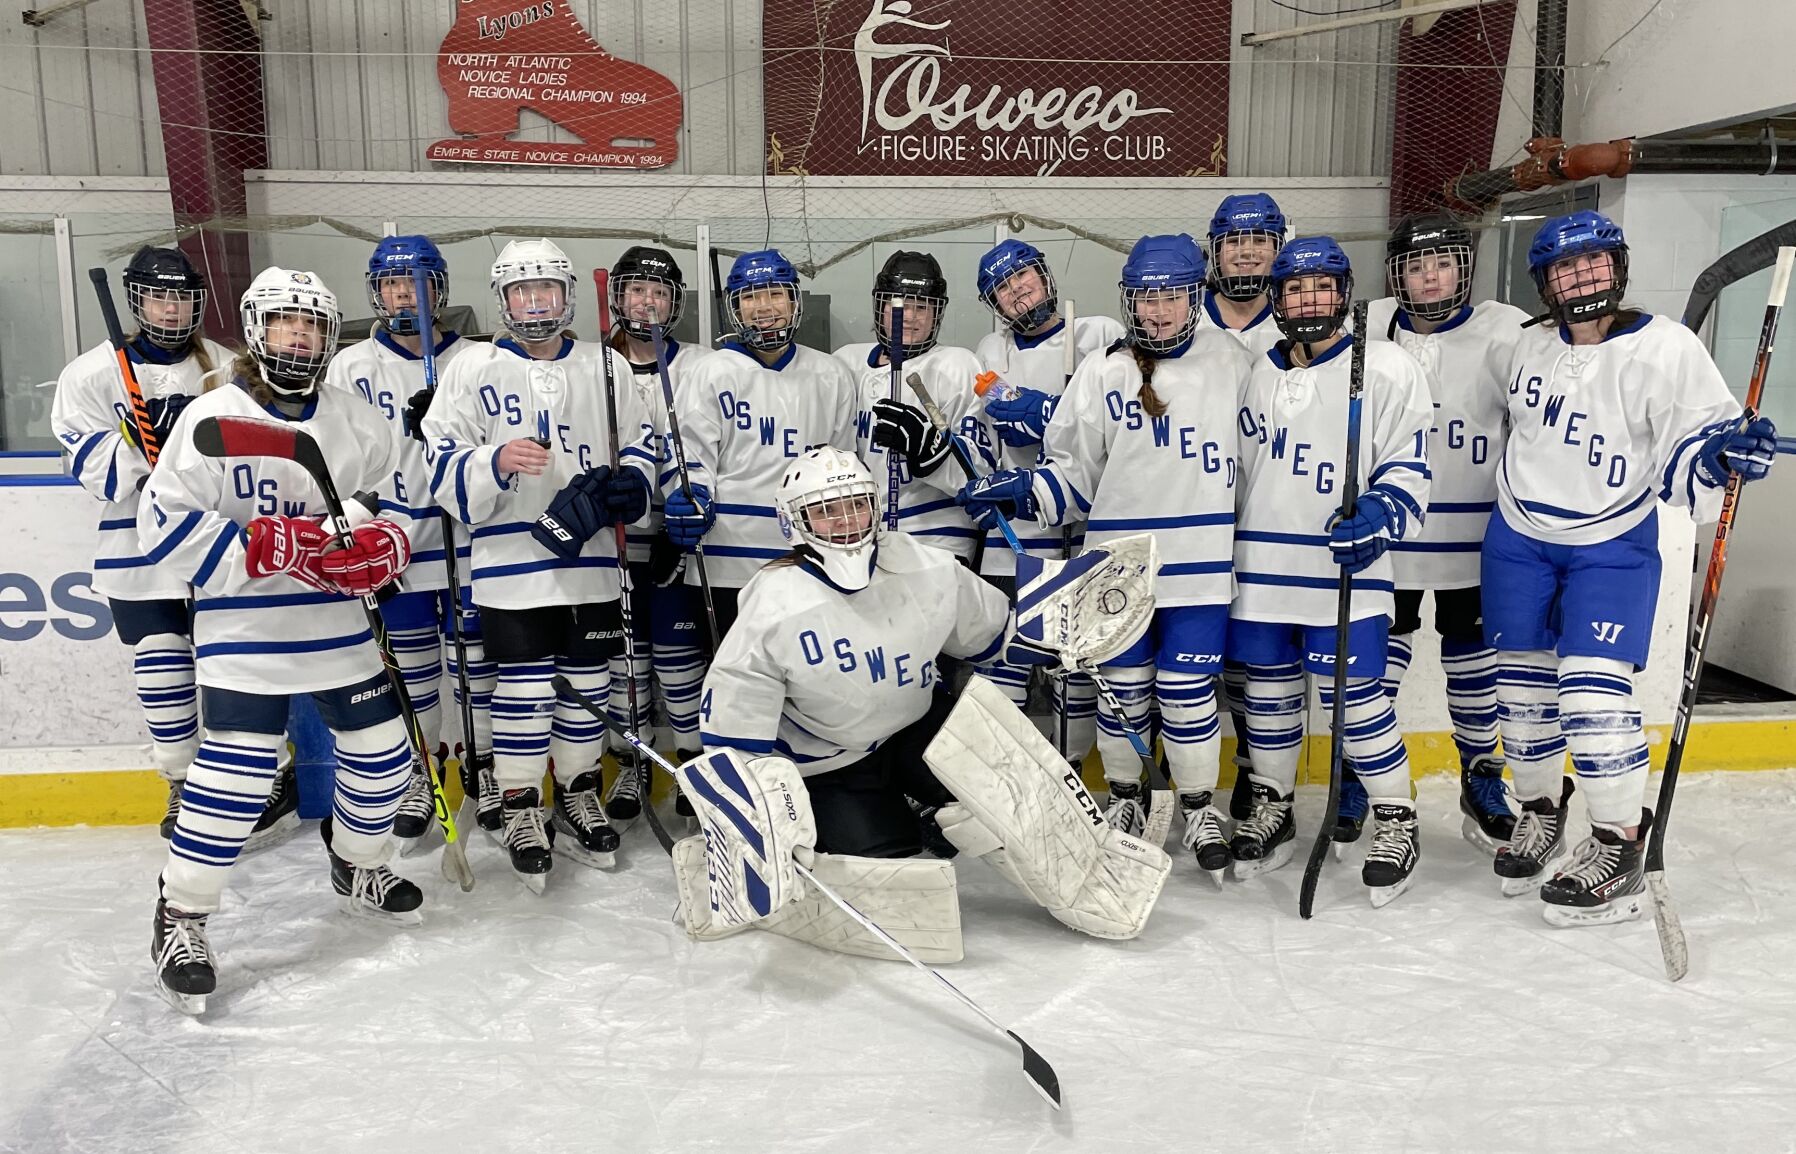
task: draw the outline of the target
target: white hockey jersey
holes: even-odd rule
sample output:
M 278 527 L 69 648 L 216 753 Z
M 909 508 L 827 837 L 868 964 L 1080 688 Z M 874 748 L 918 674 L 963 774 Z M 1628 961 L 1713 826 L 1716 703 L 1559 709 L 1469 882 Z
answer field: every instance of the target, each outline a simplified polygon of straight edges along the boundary
M 1271 304 L 1267 303 L 1243 329 L 1235 329 L 1228 327 L 1219 309 L 1214 292 L 1205 292 L 1197 321 L 1199 330 L 1213 329 L 1230 334 L 1256 357 L 1272 350 L 1283 337 L 1273 318 Z
M 93 588 L 99 594 L 123 600 L 185 599 L 188 595 L 187 579 L 146 556 L 138 541 L 136 526 L 140 489 L 150 472 L 145 456 L 121 434 L 121 425 L 132 423 L 130 404 L 112 346 L 106 342 L 73 359 L 59 375 L 51 415 L 51 429 L 61 444 L 70 475 L 103 504 L 99 517 Z M 203 369 L 195 356 L 167 362 L 161 350 L 134 341 L 127 347 L 145 400 L 178 394 L 197 395 L 203 390 Z M 215 371 L 227 370 L 234 355 L 223 346 L 209 340 L 205 343 Z
M 1695 468 L 1704 439 L 1736 422 L 1743 411 L 1698 337 L 1675 320 L 1643 313 L 1626 325 L 1617 324 L 1600 345 L 1575 346 L 1561 330 L 1545 326 L 1530 329 L 1516 350 L 1508 382 L 1509 436 L 1498 474 L 1498 506 L 1509 525 L 1525 535 L 1556 544 L 1583 545 L 1614 539 L 1653 514 L 1653 498 L 1688 509 L 1699 523 L 1717 518 L 1725 487 L 1706 484 Z
M 1237 591 L 1231 616 L 1243 620 L 1301 625 L 1327 625 L 1335 622 L 1340 570 L 1328 545 L 1328 523 L 1339 508 L 1347 425 L 1352 339 L 1338 342 L 1309 367 L 1291 367 L 1278 348 L 1255 360 L 1239 415 L 1241 476 L 1234 550 Z M 1374 340 L 1366 348 L 1358 468 L 1361 492 L 1378 485 L 1393 497 L 1404 516 L 1395 538 L 1401 540 L 1421 530 L 1429 497 L 1428 435 L 1433 419 L 1432 402 L 1421 366 L 1394 343 Z M 1354 578 L 1351 620 L 1394 615 L 1393 562 L 1388 551 Z
M 898 530 L 965 558 L 972 557 L 980 532 L 954 498 L 967 479 L 964 469 L 953 455 L 927 477 L 912 476 L 907 463 L 898 459 Z M 983 474 L 996 467 L 990 428 L 981 419 L 981 406 L 972 389 L 981 366 L 972 353 L 964 348 L 939 345 L 901 364 L 902 376 L 917 374 L 962 444 L 969 449 Z M 867 466 L 886 500 L 890 464 L 887 450 L 871 442 L 874 401 L 891 396 L 889 363 L 877 360 L 880 346 L 869 342 L 844 346 L 834 354 L 854 375 L 857 384 L 856 453 Z M 901 384 L 898 399 L 921 408 L 921 403 L 907 384 Z
M 629 555 L 632 562 L 641 563 L 649 559 L 653 540 L 659 535 L 663 522 L 664 489 L 678 487 L 677 465 L 672 450 L 670 424 L 667 418 L 667 407 L 656 364 L 652 360 L 644 364 L 631 363 L 632 372 L 630 382 L 638 392 L 655 431 L 655 446 L 660 472 L 659 480 L 648 516 L 630 527 L 627 534 Z M 697 361 L 710 354 L 708 350 L 696 345 L 682 345 L 669 339 L 667 343 L 668 378 L 677 396 L 679 384 Z
M 1060 320 L 1053 328 L 1035 337 L 1021 337 L 1008 327 L 982 337 L 975 350 L 984 370 L 996 372 L 1008 383 L 1054 396 L 1063 395 L 1070 379 L 1066 371 L 1067 337 L 1065 322 Z M 1074 321 L 1073 348 L 1074 368 L 1092 356 L 1101 359 L 1107 349 L 1126 335 L 1121 323 L 1106 316 L 1077 316 Z M 1034 467 L 1042 458 L 1042 446 L 1011 446 L 999 439 L 985 414 L 982 399 L 978 410 L 985 432 L 1004 467 Z M 988 576 L 1011 577 L 1015 574 L 1014 556 L 1000 532 L 994 530 L 988 534 L 980 572 Z M 1044 531 L 1024 523 L 1014 527 L 1025 550 L 1035 555 L 1060 557 L 1066 537 L 1060 530 Z M 1079 515 L 1070 515 L 1066 524 L 1072 526 L 1071 545 L 1076 550 L 1083 541 Z
M 1390 546 L 1397 589 L 1462 589 L 1480 583 L 1480 552 L 1485 529 L 1496 498 L 1496 471 L 1504 449 L 1509 364 L 1528 316 L 1520 309 L 1494 300 L 1466 306 L 1430 334 L 1417 333 L 1391 297 L 1371 302 L 1367 326 L 1372 340 L 1391 339 L 1413 356 L 1424 371 L 1434 403 L 1434 420 L 1430 435 L 1429 466 L 1432 474 L 1426 520 L 1420 531 Z
M 298 424 L 321 448 L 335 486 L 341 495 L 370 490 L 388 499 L 399 462 L 396 442 L 378 412 L 337 390 L 321 387 L 298 419 L 259 405 L 243 388 L 231 383 L 195 399 L 179 421 L 144 490 L 137 525 L 142 548 L 192 585 L 197 680 L 199 685 L 257 694 L 291 694 L 347 686 L 381 673 L 382 663 L 360 599 L 317 590 L 286 573 L 253 579 L 245 567 L 244 528 L 257 517 L 272 515 L 323 517 L 327 512 L 321 491 L 301 465 L 272 458 L 215 459 L 202 456 L 191 443 L 194 425 L 207 416 L 235 416 Z
M 656 473 L 654 430 L 622 355 L 596 343 L 565 338 L 557 358 L 536 361 L 511 339 L 470 347 L 441 374 L 438 393 L 423 423 L 434 498 L 471 529 L 471 572 L 475 604 L 510 609 L 603 602 L 620 596 L 614 533 L 600 530 L 570 562 L 539 545 L 530 531 L 535 520 L 575 474 L 609 462 L 609 424 L 600 357 L 610 355 L 617 388 L 619 464 L 637 471 L 654 487 Z M 499 474 L 497 461 L 501 446 L 516 438 L 548 440 L 552 461 L 541 475 Z
M 404 421 L 409 398 L 425 386 L 424 362 L 378 327 L 372 337 L 339 352 L 330 362 L 325 379 L 328 385 L 346 390 L 372 405 L 386 421 L 396 441 L 400 464 L 390 498 L 383 499 L 380 514 L 402 525 L 412 543 L 412 562 L 400 579 L 400 591 L 436 591 L 448 588 L 440 507 L 431 495 L 422 443 L 408 434 Z M 473 344 L 450 331 L 433 347 L 439 383 L 448 366 Z M 458 575 L 466 582 L 470 552 L 467 537 L 462 533 L 458 542 Z
M 1159 417 L 1148 416 L 1140 400 L 1141 374 L 1127 346 L 1081 363 L 1046 429 L 1045 461 L 1036 471 L 1033 492 L 1044 522 L 1052 525 L 1067 516 L 1086 519 L 1085 547 L 1144 531 L 1154 532 L 1162 565 L 1155 584 L 1155 602 L 1162 607 L 1230 603 L 1237 476 L 1235 418 L 1252 359 L 1238 343 L 1214 332 L 1197 332 L 1182 355 L 1156 361 L 1152 384 L 1167 411 Z
M 1002 644 L 1009 615 L 1008 599 L 945 552 L 881 529 L 875 570 L 867 587 L 846 596 L 804 564 L 765 568 L 742 590 L 739 620 L 726 636 L 706 677 L 701 704 L 702 739 L 706 749 L 731 748 L 752 756 L 778 753 L 793 760 L 807 776 L 853 764 L 926 714 L 940 679 L 939 653 L 979 663 L 992 657 Z
M 742 588 L 762 565 L 790 550 L 779 528 L 772 500 L 789 464 L 812 447 L 827 444 L 855 453 L 858 404 L 854 376 L 836 357 L 792 343 L 770 367 L 745 347 L 731 341 L 698 362 L 677 386 L 676 401 L 693 483 L 709 487 L 718 517 L 703 541 L 709 579 L 713 587 Z M 688 584 L 698 584 L 697 566 L 686 566 Z M 677 477 L 663 483 L 664 495 L 677 490 Z

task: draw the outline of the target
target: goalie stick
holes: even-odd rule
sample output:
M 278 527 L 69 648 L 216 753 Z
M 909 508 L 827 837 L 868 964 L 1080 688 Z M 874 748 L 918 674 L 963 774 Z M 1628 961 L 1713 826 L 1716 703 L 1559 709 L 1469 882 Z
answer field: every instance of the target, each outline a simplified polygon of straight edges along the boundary
M 1076 671 L 1089 677 L 1114 713 L 1128 740 L 1144 766 L 1151 789 L 1142 839 L 1155 846 L 1162 846 L 1169 831 L 1174 806 L 1171 785 L 1143 735 L 1136 729 L 1107 680 L 1093 667 L 1080 666 Z M 971 453 L 951 432 L 944 412 L 934 401 L 918 374 L 910 373 L 905 381 L 917 396 L 933 427 L 948 439 L 952 451 L 970 480 L 978 476 Z M 1002 514 L 995 514 L 995 521 L 1014 554 L 1021 557 L 1024 552 L 1013 528 Z
M 1688 973 L 1688 946 L 1665 879 L 1663 855 L 1665 832 L 1688 736 L 1709 637 L 1727 561 L 1727 546 L 1738 510 L 1742 479 L 1734 473 L 1727 482 L 1701 597 L 1691 624 L 1682 686 L 1658 796 L 1654 825 L 1649 833 L 1644 876 L 1653 899 L 1655 924 L 1667 977 L 1675 983 Z M 1774 348 L 1775 335 L 1796 256 L 1796 247 L 1779 247 L 1754 364 L 1738 429 L 1757 416 Z M 1791 225 L 1791 239 L 1796 239 L 1796 225 Z
M 101 266 L 89 270 L 103 318 L 126 391 L 138 444 L 148 464 L 153 468 L 159 458 L 160 448 L 135 371 L 127 351 L 127 345 L 108 281 L 107 270 Z
M 801 863 L 794 861 L 794 868 L 821 893 L 866 930 L 878 938 L 906 962 L 934 978 L 960 1002 L 998 1032 L 1017 1044 L 1021 1050 L 1024 1073 L 1032 1088 L 1057 1110 L 1062 1106 L 1058 1077 L 1051 1065 L 1018 1034 L 1004 1026 L 938 971 L 923 962 L 882 928 L 818 878 Z M 556 674 L 551 681 L 558 695 L 576 703 L 637 750 L 639 755 L 654 762 L 671 775 L 676 775 L 678 768 L 631 733 L 625 731 L 606 713 L 571 684 L 564 676 Z
M 1306 920 L 1312 916 L 1317 884 L 1339 814 L 1345 743 L 1345 706 L 1353 578 L 1344 566 L 1339 577 L 1333 679 L 1329 783 L 1322 820 L 1301 880 L 1299 913 Z M 1347 428 L 1340 511 L 1342 521 L 1353 517 L 1359 491 L 1359 469 L 1368 303 L 1362 300 L 1353 304 Z
M 259 457 L 292 461 L 306 471 L 321 491 L 328 511 L 335 524 L 338 545 L 346 548 L 352 543 L 340 498 L 317 442 L 304 430 L 285 424 L 250 417 L 206 417 L 195 425 L 192 439 L 197 452 L 212 459 Z M 375 594 L 360 598 L 394 696 L 400 707 L 409 740 L 420 757 L 431 782 L 435 814 L 446 840 L 442 873 L 467 893 L 476 883 L 446 799 L 440 766 L 433 765 L 400 668 L 392 653 Z

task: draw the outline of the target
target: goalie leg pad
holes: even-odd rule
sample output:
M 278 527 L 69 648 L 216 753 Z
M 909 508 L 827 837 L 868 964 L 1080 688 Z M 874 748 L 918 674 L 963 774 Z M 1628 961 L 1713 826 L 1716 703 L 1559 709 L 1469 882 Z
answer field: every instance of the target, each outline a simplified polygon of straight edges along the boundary
M 694 835 L 676 841 L 671 852 L 671 860 L 675 874 L 677 897 L 676 919 L 694 940 L 706 941 L 729 937 L 748 928 L 750 923 L 726 925 L 714 917 L 711 905 L 709 871 L 707 866 L 705 840 L 702 835 Z
M 945 835 L 968 854 L 979 854 L 1063 923 L 1099 937 L 1135 937 L 1146 922 L 1172 863 L 1163 851 L 1111 829 L 1077 775 L 1036 727 L 989 682 L 975 675 L 924 756 L 932 771 L 958 797 L 958 805 L 946 806 L 936 815 Z

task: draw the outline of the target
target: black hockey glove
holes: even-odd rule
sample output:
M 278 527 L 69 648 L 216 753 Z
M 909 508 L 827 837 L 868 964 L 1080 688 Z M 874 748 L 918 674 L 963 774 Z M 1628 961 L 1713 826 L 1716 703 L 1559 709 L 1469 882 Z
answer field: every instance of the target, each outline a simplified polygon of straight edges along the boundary
M 951 448 L 948 436 L 935 428 L 921 409 L 903 402 L 889 399 L 880 399 L 873 403 L 874 425 L 871 436 L 872 443 L 891 452 L 898 452 L 904 457 L 913 476 L 925 476 L 934 472 L 947 457 Z

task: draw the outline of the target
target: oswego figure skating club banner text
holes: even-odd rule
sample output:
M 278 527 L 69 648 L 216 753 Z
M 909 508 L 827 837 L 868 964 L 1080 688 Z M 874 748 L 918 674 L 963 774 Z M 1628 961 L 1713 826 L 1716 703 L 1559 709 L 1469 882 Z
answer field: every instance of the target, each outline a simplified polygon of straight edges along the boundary
M 771 173 L 953 175 L 1168 176 L 1225 174 L 1230 10 L 1228 0 L 1193 0 L 1160 9 L 1165 19 L 1144 19 L 1140 0 L 1051 0 L 1021 9 L 974 0 L 763 0 L 763 38 L 767 170 Z

